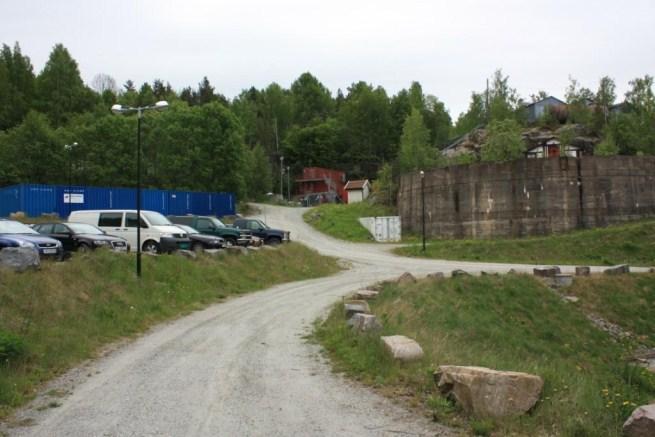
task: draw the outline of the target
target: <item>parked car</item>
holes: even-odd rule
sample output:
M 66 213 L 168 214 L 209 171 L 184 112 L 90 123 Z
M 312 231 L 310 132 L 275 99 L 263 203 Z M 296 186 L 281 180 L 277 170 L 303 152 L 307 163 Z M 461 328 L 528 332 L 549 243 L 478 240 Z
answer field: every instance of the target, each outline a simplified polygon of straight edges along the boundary
M 69 222 L 84 223 L 96 226 L 108 233 L 125 239 L 129 243 L 131 250 L 136 250 L 137 244 L 137 222 L 141 229 L 141 247 L 143 251 L 155 253 L 168 253 L 180 249 L 188 250 L 191 246 L 191 241 L 186 233 L 169 221 L 166 217 L 155 211 L 142 210 L 140 220 L 137 220 L 136 210 L 74 210 L 69 217 Z
M 38 251 L 41 258 L 63 259 L 64 250 L 61 243 L 54 239 L 40 234 L 35 230 L 24 224 L 16 221 L 4 219 L 0 219 L 0 235 L 8 244 L 16 244 L 12 247 L 35 247 Z
M 34 225 L 31 227 L 41 234 L 47 235 L 61 242 L 65 251 L 77 251 L 84 252 L 101 247 L 109 248 L 118 251 L 129 251 L 130 247 L 129 243 L 125 239 L 108 234 L 96 226 L 84 223 L 43 223 Z
M 271 228 L 262 221 L 258 219 L 251 219 L 239 218 L 234 221 L 233 226 L 239 229 L 245 229 L 251 232 L 255 236 L 261 238 L 265 244 L 269 244 L 274 245 L 290 241 L 290 232 Z
M 200 233 L 199 231 L 192 227 L 185 225 L 180 224 L 175 225 L 185 231 L 188 235 L 192 242 L 191 248 L 195 251 L 200 251 L 203 249 L 219 249 L 225 247 L 225 241 L 223 238 L 212 235 Z
M 190 226 L 203 234 L 207 234 L 217 236 L 223 238 L 228 245 L 234 245 L 247 246 L 252 244 L 252 234 L 246 230 L 242 231 L 226 226 L 222 221 L 217 218 L 209 216 L 197 216 L 193 215 L 179 216 L 170 215 L 168 218 L 175 224 L 185 225 Z

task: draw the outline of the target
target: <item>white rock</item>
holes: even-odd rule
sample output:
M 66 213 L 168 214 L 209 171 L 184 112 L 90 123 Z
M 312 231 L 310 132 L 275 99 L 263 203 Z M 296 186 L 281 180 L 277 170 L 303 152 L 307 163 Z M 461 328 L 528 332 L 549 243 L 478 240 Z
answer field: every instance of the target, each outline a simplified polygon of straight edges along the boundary
M 393 336 L 383 336 L 381 339 L 385 347 L 394 359 L 405 362 L 419 360 L 425 355 L 420 345 L 414 340 L 402 335 L 395 335 Z

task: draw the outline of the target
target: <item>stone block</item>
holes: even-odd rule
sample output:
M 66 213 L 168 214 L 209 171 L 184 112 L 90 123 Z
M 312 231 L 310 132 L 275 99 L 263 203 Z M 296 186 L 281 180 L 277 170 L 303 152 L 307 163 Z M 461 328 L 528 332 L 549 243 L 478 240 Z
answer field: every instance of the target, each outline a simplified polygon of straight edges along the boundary
M 354 294 L 355 299 L 360 300 L 370 300 L 374 299 L 378 296 L 379 292 L 374 290 L 359 290 Z
M 377 331 L 381 329 L 382 327 L 381 323 L 378 321 L 376 316 L 372 314 L 356 313 L 348 320 L 348 324 L 355 330 L 359 332 L 366 332 Z
M 399 335 L 392 336 L 383 336 L 381 339 L 387 351 L 394 359 L 405 362 L 413 361 L 421 359 L 423 357 L 424 353 L 419 344 L 414 340 L 405 336 Z
M 0 250 L 0 266 L 6 267 L 16 271 L 21 272 L 31 269 L 38 269 L 40 266 L 40 259 L 39 254 L 36 248 L 26 247 L 10 247 Z
M 535 276 L 544 277 L 553 277 L 556 275 L 561 273 L 561 272 L 560 268 L 556 266 L 551 266 L 553 267 L 541 267 L 535 268 L 534 267 L 533 272 Z
M 621 264 L 623 265 L 619 265 L 608 268 L 604 270 L 604 273 L 610 275 L 617 275 L 630 273 L 630 269 L 629 265 L 625 264 Z
M 578 276 L 589 276 L 591 272 L 591 271 L 590 267 L 584 266 L 577 266 L 575 269 L 575 275 Z
M 355 314 L 359 313 L 370 314 L 370 308 L 367 302 L 362 300 L 353 300 L 344 303 L 344 308 L 346 319 L 348 320 Z

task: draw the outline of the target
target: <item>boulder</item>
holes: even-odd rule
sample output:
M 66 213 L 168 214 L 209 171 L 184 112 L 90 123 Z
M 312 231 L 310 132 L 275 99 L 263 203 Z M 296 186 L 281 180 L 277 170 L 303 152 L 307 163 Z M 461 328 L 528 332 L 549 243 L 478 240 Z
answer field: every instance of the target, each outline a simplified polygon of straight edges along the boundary
M 456 269 L 451 272 L 451 277 L 464 276 L 472 276 L 467 272 L 465 271 L 460 269 Z
M 578 276 L 589 276 L 591 272 L 590 267 L 584 266 L 577 266 L 575 269 L 575 275 Z
M 383 336 L 381 339 L 386 349 L 394 359 L 405 362 L 413 361 L 421 359 L 423 357 L 424 353 L 419 344 L 414 340 L 402 335 L 395 335 L 393 336 Z
M 371 300 L 377 297 L 379 293 L 378 291 L 372 290 L 359 290 L 354 294 L 355 299 L 360 300 Z
M 197 257 L 196 253 L 192 251 L 188 250 L 176 250 L 174 253 L 179 256 L 191 259 L 196 259 Z
M 564 274 L 556 274 L 555 276 L 546 278 L 549 285 L 556 288 L 565 287 L 570 287 L 573 283 L 573 276 Z
M 641 406 L 635 409 L 631 415 L 623 425 L 623 432 L 626 437 L 650 437 L 655 436 L 655 404 L 651 404 L 649 405 Z
M 230 254 L 235 255 L 248 255 L 248 251 L 249 250 L 244 247 L 240 246 L 229 246 L 224 249 Z
M 444 278 L 444 273 L 440 272 L 434 272 L 436 273 L 431 273 L 426 276 L 426 278 L 433 281 L 437 281 Z
M 543 386 L 543 380 L 538 376 L 520 372 L 501 371 L 480 367 L 440 365 L 438 371 L 434 373 L 435 382 L 442 394 L 453 398 L 462 408 L 465 412 L 480 417 L 491 417 L 496 418 L 521 415 L 533 408 L 540 396 Z
M 40 260 L 38 252 L 36 248 L 24 247 L 10 247 L 0 250 L 0 266 L 6 267 L 16 271 L 21 272 L 31 269 L 38 269 L 40 265 Z
M 365 332 L 376 331 L 380 330 L 382 326 L 375 315 L 369 314 L 360 313 L 356 313 L 348 320 L 348 324 L 355 330 L 361 332 Z
M 553 267 L 542 267 L 534 268 L 532 273 L 536 276 L 543 277 L 553 277 L 556 275 L 561 273 L 561 272 L 560 268 L 556 266 L 551 266 Z
M 405 285 L 412 284 L 416 282 L 416 278 L 410 273 L 408 272 L 404 272 L 395 282 L 399 285 Z
M 653 267 L 649 269 L 649 273 L 655 273 L 655 267 Z
M 370 314 L 370 308 L 367 302 L 362 300 L 353 300 L 344 303 L 344 308 L 346 319 L 348 320 L 355 314 L 359 313 Z
M 625 264 L 621 264 L 623 265 L 619 265 L 608 268 L 604 270 L 604 273 L 610 275 L 617 275 L 630 273 L 630 269 L 629 265 Z

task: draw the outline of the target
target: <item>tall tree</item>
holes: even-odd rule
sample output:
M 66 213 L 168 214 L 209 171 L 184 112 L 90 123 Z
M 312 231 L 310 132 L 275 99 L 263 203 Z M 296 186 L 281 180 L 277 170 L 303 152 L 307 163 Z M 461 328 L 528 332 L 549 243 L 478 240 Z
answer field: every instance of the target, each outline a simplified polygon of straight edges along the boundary
M 195 101 L 200 105 L 209 103 L 217 100 L 217 96 L 215 94 L 215 90 L 208 80 L 207 76 L 204 76 L 202 80 L 198 85 L 198 89 Z
M 481 155 L 482 161 L 487 161 L 498 162 L 515 160 L 523 156 L 526 147 L 521 135 L 521 126 L 512 118 L 503 120 L 495 120 L 490 123 L 488 129 L 488 135 L 485 143 L 482 148 Z
M 91 88 L 99 94 L 103 94 L 107 90 L 117 93 L 118 89 L 115 79 L 111 76 L 107 74 L 103 73 L 97 73 L 93 78 L 91 82 Z
M 429 130 L 425 127 L 422 114 L 418 109 L 413 108 L 406 120 L 403 129 L 398 157 L 401 172 L 408 172 L 420 169 L 432 168 L 435 164 L 437 156 L 434 149 L 430 145 Z
M 55 126 L 60 126 L 66 122 L 72 114 L 79 113 L 90 110 L 98 99 L 91 90 L 85 86 L 81 78 L 77 63 L 71 56 L 67 49 L 62 44 L 58 44 L 54 47 L 44 68 L 36 79 L 37 99 L 37 109 L 46 114 Z
M 0 129 L 6 129 L 18 125 L 23 119 L 29 110 L 33 107 L 35 91 L 35 78 L 29 57 L 23 56 L 19 45 L 16 41 L 13 52 L 9 46 L 3 44 L 0 54 Z
M 478 127 L 485 125 L 486 121 L 486 113 L 484 96 L 480 93 L 472 92 L 471 99 L 467 111 L 459 116 L 454 129 L 454 134 L 458 136 L 463 135 Z
M 330 91 L 316 78 L 308 72 L 301 75 L 291 86 L 291 94 L 293 109 L 293 122 L 301 126 L 306 126 L 316 120 L 320 121 L 324 120 L 332 114 L 334 103 L 331 97 Z
M 614 80 L 607 76 L 600 79 L 598 90 L 595 97 L 596 112 L 599 116 L 600 122 L 599 131 L 608 121 L 611 106 L 614 104 L 616 97 L 616 91 L 615 93 L 616 86 Z
M 592 115 L 590 108 L 590 104 L 594 101 L 594 93 L 586 87 L 582 87 L 576 79 L 569 77 L 569 84 L 565 92 L 565 96 L 568 106 L 569 116 L 569 120 L 574 123 L 578 123 L 587 125 L 590 124 Z

